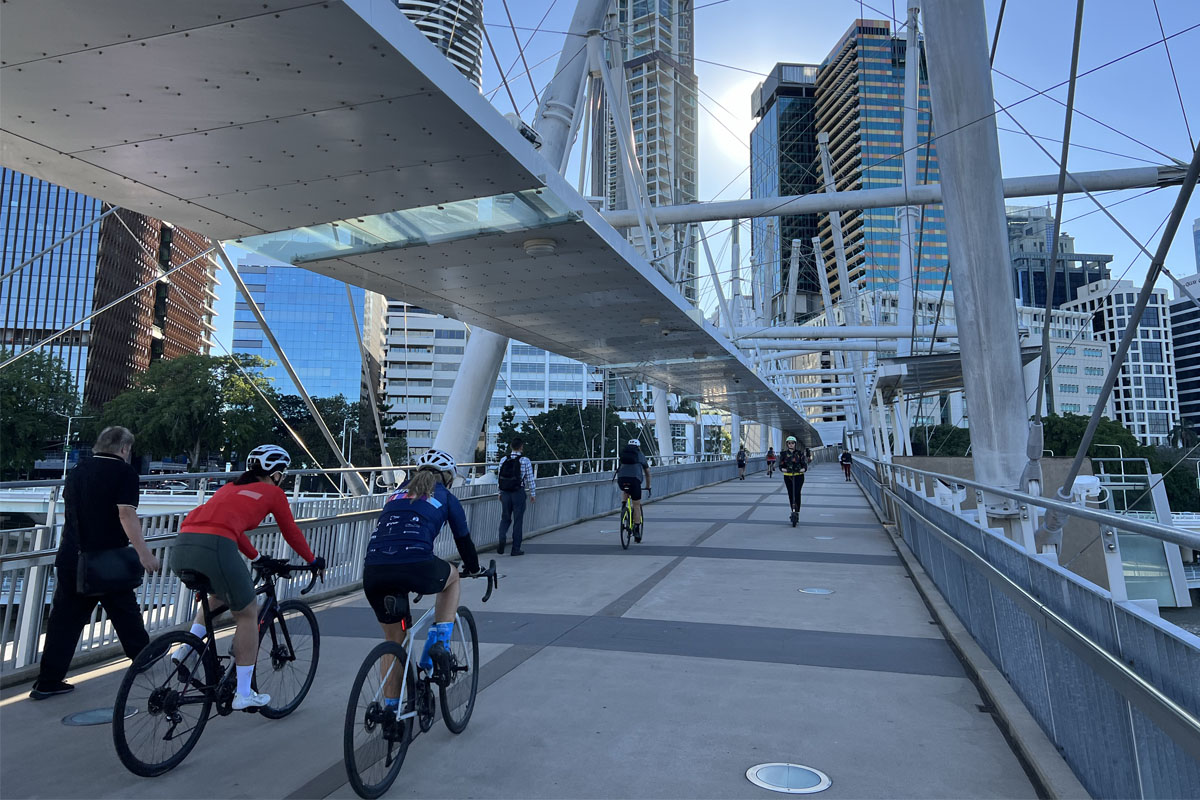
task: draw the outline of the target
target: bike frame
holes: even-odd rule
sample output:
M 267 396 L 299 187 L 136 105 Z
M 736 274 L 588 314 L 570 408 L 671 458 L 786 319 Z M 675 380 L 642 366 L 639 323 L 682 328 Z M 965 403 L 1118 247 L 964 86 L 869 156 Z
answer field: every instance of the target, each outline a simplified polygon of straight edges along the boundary
M 409 689 L 407 678 L 410 672 L 418 632 L 430 626 L 436 610 L 436 601 L 413 625 L 407 632 L 403 644 L 406 654 L 406 658 L 401 675 L 401 690 L 396 712 L 397 723 L 416 717 L 417 713 L 416 709 L 406 713 L 401 713 L 405 706 Z M 467 660 L 472 656 L 462 631 L 461 619 L 456 610 L 455 619 L 455 634 L 460 638 Z M 378 694 L 372 698 L 373 702 L 378 702 L 389 681 L 397 662 L 393 661 L 392 665 L 382 679 Z M 469 664 L 469 669 L 475 669 L 475 664 Z

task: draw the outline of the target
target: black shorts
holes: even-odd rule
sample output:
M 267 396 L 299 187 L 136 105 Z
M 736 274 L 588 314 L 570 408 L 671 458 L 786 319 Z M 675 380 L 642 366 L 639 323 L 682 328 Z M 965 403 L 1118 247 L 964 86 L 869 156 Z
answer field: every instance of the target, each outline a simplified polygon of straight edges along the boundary
M 364 567 L 363 580 L 363 590 L 379 622 L 389 624 L 403 622 L 406 630 L 412 625 L 408 594 L 412 592 L 423 595 L 435 595 L 443 590 L 450 575 L 451 565 L 443 560 L 435 557 L 425 561 L 401 564 L 369 564 Z M 395 599 L 388 603 L 388 597 Z
M 632 477 L 620 477 L 617 482 L 622 491 L 628 494 L 631 499 L 639 502 L 642 498 L 642 483 L 640 479 Z

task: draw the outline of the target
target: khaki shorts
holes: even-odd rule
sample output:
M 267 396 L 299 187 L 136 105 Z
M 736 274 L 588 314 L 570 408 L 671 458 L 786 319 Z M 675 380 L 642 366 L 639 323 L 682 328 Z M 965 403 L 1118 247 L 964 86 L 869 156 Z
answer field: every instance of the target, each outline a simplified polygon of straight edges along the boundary
M 235 611 L 242 609 L 255 601 L 255 592 L 250 572 L 238 549 L 235 541 L 219 535 L 202 533 L 180 533 L 171 549 L 169 564 L 171 571 L 176 573 L 184 569 L 201 573 L 207 577 L 213 593 Z

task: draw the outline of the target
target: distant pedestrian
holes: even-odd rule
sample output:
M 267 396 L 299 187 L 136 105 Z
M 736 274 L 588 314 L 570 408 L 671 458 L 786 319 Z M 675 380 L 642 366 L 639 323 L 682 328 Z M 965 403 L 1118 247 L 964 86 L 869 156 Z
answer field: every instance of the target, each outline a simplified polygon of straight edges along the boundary
M 515 437 L 510 444 L 510 453 L 501 461 L 498 473 L 499 494 L 502 507 L 502 516 L 499 529 L 497 552 L 503 556 L 507 543 L 506 536 L 511 523 L 513 542 L 511 556 L 524 555 L 521 546 L 523 535 L 523 519 L 526 507 L 526 491 L 530 502 L 536 503 L 536 487 L 534 470 L 531 461 L 523 455 L 523 440 Z
M 56 583 L 38 677 L 29 696 L 35 701 L 72 691 L 74 687 L 64 680 L 81 633 L 98 603 L 102 605 L 129 659 L 134 658 L 149 642 L 135 590 L 141 579 L 132 557 L 120 552 L 131 546 L 142 569 L 154 574 L 162 567 L 145 542 L 137 512 L 139 497 L 138 473 L 129 465 L 135 436 L 124 427 L 105 427 L 93 446 L 93 457 L 77 465 L 68 475 L 64 486 L 65 518 L 55 564 Z
M 748 456 L 744 447 L 741 447 L 736 455 L 739 480 L 744 480 L 747 460 Z
M 839 458 L 840 463 L 843 469 L 845 477 L 845 481 L 851 481 L 851 476 L 852 456 L 848 450 L 843 450 Z

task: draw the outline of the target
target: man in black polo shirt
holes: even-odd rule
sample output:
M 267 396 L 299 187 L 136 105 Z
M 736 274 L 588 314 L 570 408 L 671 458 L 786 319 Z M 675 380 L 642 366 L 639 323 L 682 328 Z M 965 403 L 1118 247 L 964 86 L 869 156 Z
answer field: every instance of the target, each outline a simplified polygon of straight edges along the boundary
M 148 644 L 149 640 L 134 589 L 94 596 L 80 595 L 76 589 L 79 552 L 103 550 L 133 545 L 144 569 L 153 574 L 160 569 L 159 559 L 152 554 L 146 544 L 136 512 L 139 498 L 138 474 L 129 464 L 135 436 L 126 428 L 113 426 L 103 430 L 94 445 L 92 457 L 69 472 L 64 488 L 65 518 L 55 564 L 56 584 L 39 674 L 29 695 L 34 701 L 69 692 L 75 688 L 63 681 L 81 633 L 99 601 L 107 614 L 128 657 L 133 658 Z

